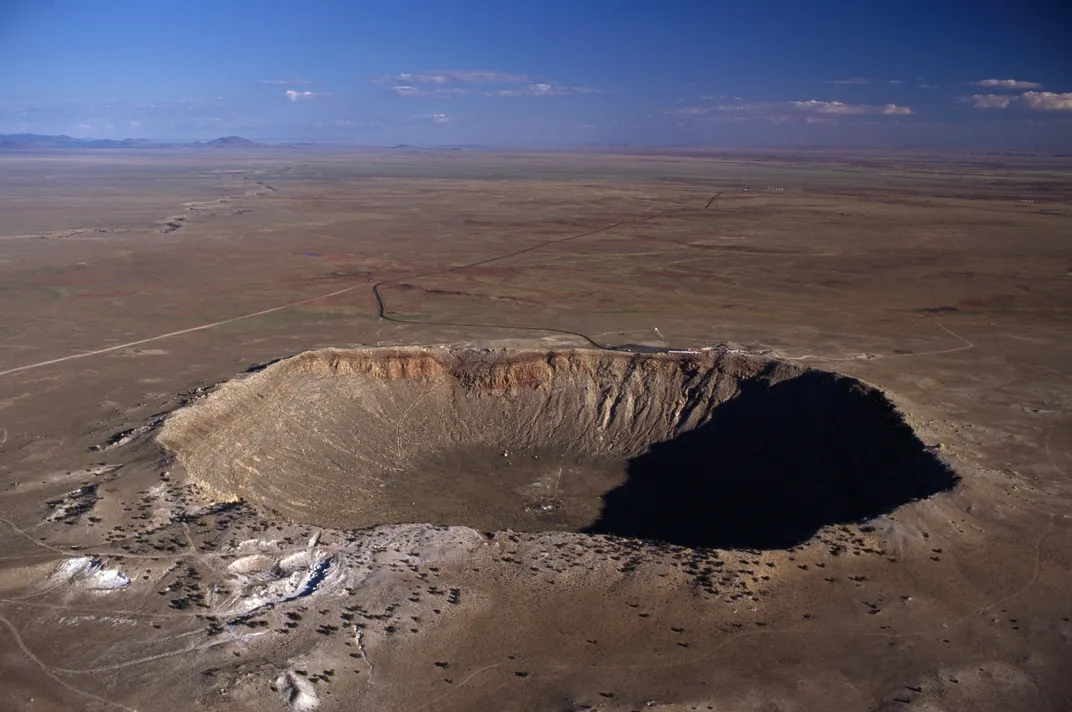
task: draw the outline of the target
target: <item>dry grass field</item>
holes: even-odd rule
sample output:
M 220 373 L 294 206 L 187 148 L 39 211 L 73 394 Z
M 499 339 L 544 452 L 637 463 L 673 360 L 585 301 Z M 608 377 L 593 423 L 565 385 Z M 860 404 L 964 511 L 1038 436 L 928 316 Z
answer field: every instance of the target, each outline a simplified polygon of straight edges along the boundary
M 1068 157 L 839 152 L 626 154 L 266 148 L 249 150 L 99 151 L 0 154 L 0 708 L 15 710 L 665 710 L 1066 710 L 1072 702 L 1072 163 Z M 578 527 L 575 518 L 522 531 L 469 529 L 436 503 L 497 486 L 480 458 L 437 459 L 427 487 L 390 485 L 415 508 L 409 521 L 398 499 L 380 529 L 330 529 L 332 502 L 366 516 L 360 487 L 310 486 L 308 513 L 282 489 L 248 502 L 205 486 L 215 470 L 194 474 L 156 439 L 173 411 L 216 408 L 234 388 L 219 385 L 249 371 L 244 398 L 268 398 L 270 416 L 328 408 L 292 383 L 286 397 L 271 392 L 273 361 L 311 350 L 445 344 L 457 354 L 475 349 L 694 351 L 731 358 L 736 379 L 773 364 L 793 376 L 806 367 L 835 372 L 880 390 L 913 429 L 922 453 L 950 469 L 956 481 L 925 498 L 906 497 L 866 520 L 825 519 L 806 541 L 716 547 L 615 536 L 621 530 Z M 281 438 L 294 423 L 261 427 L 256 451 L 222 437 L 198 466 L 266 468 L 244 456 L 325 462 L 320 469 L 293 465 L 295 478 L 348 467 L 324 449 Z M 711 486 L 685 509 L 700 528 L 764 506 L 731 498 L 756 488 Z M 872 457 L 882 443 L 844 417 L 816 430 L 816 449 L 845 437 L 855 458 Z M 785 432 L 759 416 L 736 431 L 756 455 L 789 447 Z M 422 413 L 420 387 L 392 390 L 389 423 Z M 435 424 L 466 410 L 444 406 L 417 428 L 389 435 L 417 450 Z M 813 390 L 778 416 L 804 428 Z M 598 511 L 605 489 L 576 494 L 578 512 Z M 353 433 L 376 431 L 372 420 L 354 423 Z M 821 508 L 822 497 L 804 495 L 800 505 Z M 810 444 L 790 438 L 802 459 Z

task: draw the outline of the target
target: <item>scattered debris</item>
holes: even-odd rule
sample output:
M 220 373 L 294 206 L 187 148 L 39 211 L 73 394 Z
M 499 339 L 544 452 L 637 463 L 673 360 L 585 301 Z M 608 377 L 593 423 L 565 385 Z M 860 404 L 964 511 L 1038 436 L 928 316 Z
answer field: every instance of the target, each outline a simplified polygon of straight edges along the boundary
M 316 709 L 320 704 L 320 700 L 312 683 L 306 678 L 296 674 L 292 670 L 287 670 L 278 677 L 275 682 L 276 689 L 282 693 L 286 702 L 291 709 L 300 712 Z
M 97 484 L 84 486 L 69 492 L 58 499 L 47 501 L 50 511 L 46 518 L 47 522 L 61 522 L 72 523 L 82 515 L 91 510 L 98 500 Z
M 164 421 L 165 415 L 158 415 L 148 422 L 138 426 L 124 430 L 112 436 L 104 444 L 93 446 L 90 449 L 94 451 L 105 451 L 124 446 L 132 442 L 140 436 L 147 434 L 155 430 Z
M 107 591 L 125 587 L 131 583 L 130 578 L 119 569 L 106 569 L 99 558 L 85 556 L 68 559 L 60 564 L 50 577 L 50 584 L 54 586 L 69 584 L 79 586 L 88 590 L 101 591 Z

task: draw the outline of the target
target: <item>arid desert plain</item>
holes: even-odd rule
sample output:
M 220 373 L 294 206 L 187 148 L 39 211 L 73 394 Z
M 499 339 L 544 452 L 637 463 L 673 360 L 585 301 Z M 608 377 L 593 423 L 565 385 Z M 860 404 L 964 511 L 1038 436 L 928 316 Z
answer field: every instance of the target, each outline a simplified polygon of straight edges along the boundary
M 852 152 L 509 153 L 476 151 L 301 148 L 76 151 L 0 154 L 0 710 L 218 710 L 541 711 L 1068 710 L 1072 705 L 1072 164 L 1069 156 Z

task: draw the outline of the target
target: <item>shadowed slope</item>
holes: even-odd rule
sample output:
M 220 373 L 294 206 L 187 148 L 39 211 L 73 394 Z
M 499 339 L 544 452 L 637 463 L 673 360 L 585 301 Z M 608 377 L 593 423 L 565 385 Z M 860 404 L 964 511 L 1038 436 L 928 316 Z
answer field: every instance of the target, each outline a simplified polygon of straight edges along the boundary
M 854 380 L 817 371 L 811 371 L 773 385 L 762 381 L 743 382 L 738 395 L 713 410 L 710 419 L 698 428 L 666 442 L 653 444 L 648 451 L 628 462 L 628 481 L 604 496 L 605 508 L 588 532 L 668 541 L 685 546 L 768 548 L 793 546 L 807 540 L 825 525 L 858 521 L 891 511 L 899 505 L 953 487 L 957 477 L 928 451 L 881 393 Z

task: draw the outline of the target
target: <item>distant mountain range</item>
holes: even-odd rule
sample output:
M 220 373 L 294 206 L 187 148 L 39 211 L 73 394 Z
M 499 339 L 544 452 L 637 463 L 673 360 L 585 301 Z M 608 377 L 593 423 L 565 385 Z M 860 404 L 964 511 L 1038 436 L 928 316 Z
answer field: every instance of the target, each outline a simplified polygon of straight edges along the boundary
M 0 134 L 0 150 L 82 149 L 174 148 L 188 147 L 195 148 L 248 148 L 262 145 L 238 136 L 227 136 L 203 142 L 199 141 L 190 143 L 152 141 L 148 139 L 84 139 L 61 135 L 26 134 Z

